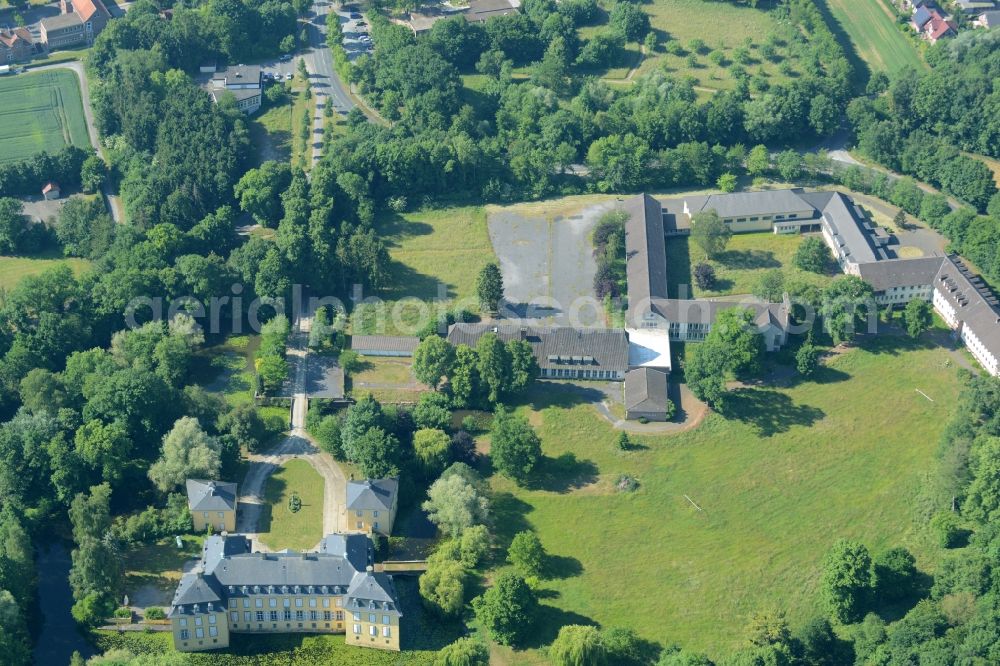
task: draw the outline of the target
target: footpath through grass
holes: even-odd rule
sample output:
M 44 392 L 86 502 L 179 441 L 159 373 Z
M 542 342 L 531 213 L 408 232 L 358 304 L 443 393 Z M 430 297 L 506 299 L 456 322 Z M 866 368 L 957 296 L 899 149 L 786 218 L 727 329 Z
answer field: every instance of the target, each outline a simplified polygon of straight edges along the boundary
M 314 548 L 323 536 L 324 480 L 309 463 L 303 460 L 290 460 L 268 478 L 265 489 L 265 507 L 260 523 L 260 540 L 273 550 L 291 549 L 296 550 L 309 550 Z M 296 494 L 301 502 L 301 507 L 294 512 L 289 501 Z
M 18 161 L 40 152 L 56 152 L 67 145 L 90 147 L 77 76 L 69 68 L 0 77 L 0 163 Z
M 720 658 L 743 643 L 747 620 L 756 609 L 784 608 L 794 629 L 822 611 L 819 587 L 823 557 L 834 541 L 843 537 L 863 540 L 874 553 L 902 544 L 913 552 L 921 569 L 932 570 L 940 551 L 916 527 L 913 504 L 925 474 L 931 467 L 938 439 L 953 410 L 958 391 L 956 367 L 946 350 L 898 337 L 878 337 L 867 348 L 853 349 L 832 359 L 817 380 L 782 388 L 750 388 L 737 395 L 730 419 L 713 414 L 697 429 L 672 436 L 636 436 L 640 448 L 623 454 L 615 446 L 616 432 L 588 405 L 567 391 L 539 384 L 522 410 L 538 430 L 546 457 L 537 485 L 527 490 L 494 476 L 494 519 L 504 546 L 517 530 L 535 529 L 552 558 L 553 577 L 543 582 L 543 611 L 532 648 L 550 643 L 560 624 L 597 622 L 604 626 L 625 626 L 666 646 L 675 642 Z M 498 662 L 522 664 L 536 661 L 540 653 L 500 651 Z M 613 486 L 620 473 L 636 476 L 641 486 L 635 493 L 618 493 Z M 925 390 L 935 401 L 928 401 L 915 390 Z
M 868 64 L 872 71 L 883 71 L 894 73 L 908 66 L 919 69 L 926 67 L 915 47 L 900 31 L 895 22 L 893 11 L 883 0 L 820 0 L 821 4 L 825 4 L 831 14 L 853 43 L 860 57 Z

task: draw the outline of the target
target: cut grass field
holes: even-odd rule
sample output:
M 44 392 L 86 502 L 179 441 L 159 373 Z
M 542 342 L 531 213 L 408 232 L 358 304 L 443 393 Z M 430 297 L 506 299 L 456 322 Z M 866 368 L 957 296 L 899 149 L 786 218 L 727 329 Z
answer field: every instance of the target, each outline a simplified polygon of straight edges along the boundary
M 264 499 L 268 503 L 260 522 L 260 540 L 273 550 L 289 549 L 298 550 L 313 549 L 322 538 L 324 487 L 324 480 L 308 462 L 301 460 L 290 460 L 267 479 Z M 292 511 L 289 504 L 294 493 L 301 499 L 301 508 L 296 512 Z
M 29 276 L 38 275 L 60 264 L 67 264 L 78 277 L 92 265 L 89 260 L 78 258 L 17 257 L 11 256 L 0 256 L 0 289 L 8 290 L 12 288 L 25 277 Z
M 74 71 L 58 69 L 43 72 L 29 73 L 0 78 L 0 149 L 0 163 L 17 161 L 40 152 L 55 152 L 67 145 L 90 146 L 83 110 L 78 80 Z
M 794 629 L 822 611 L 819 586 L 822 559 L 834 541 L 843 537 L 862 540 L 875 553 L 900 544 L 913 551 L 920 569 L 932 570 L 940 553 L 916 525 L 913 504 L 958 394 L 957 372 L 948 351 L 905 338 L 885 336 L 831 358 L 816 380 L 782 388 L 749 388 L 736 395 L 730 419 L 711 413 L 699 428 L 671 436 L 635 436 L 641 447 L 624 454 L 615 447 L 616 430 L 570 392 L 538 384 L 521 410 L 537 428 L 545 456 L 537 482 L 525 490 L 500 477 L 492 478 L 494 520 L 504 546 L 517 530 L 535 529 L 550 556 L 553 575 L 542 583 L 543 610 L 531 648 L 548 644 L 561 624 L 596 622 L 604 626 L 624 626 L 664 645 L 675 643 L 720 657 L 742 644 L 748 618 L 756 609 L 786 609 Z M 497 663 L 545 663 L 539 652 L 514 653 L 501 648 L 495 655 Z M 621 473 L 635 476 L 641 485 L 635 493 L 616 493 L 613 483 Z M 926 391 L 935 401 L 927 401 L 915 389 Z
M 687 297 L 695 298 L 750 294 L 762 275 L 773 269 L 781 269 L 787 283 L 794 282 L 823 286 L 831 280 L 834 274 L 820 275 L 798 269 L 792 262 L 795 251 L 806 237 L 801 235 L 783 235 L 764 232 L 733 235 L 724 253 L 714 259 L 708 259 L 699 245 L 688 237 L 672 237 L 667 240 L 668 287 L 672 297 L 682 297 L 678 292 L 679 285 L 690 285 Z M 714 290 L 702 290 L 695 285 L 691 273 L 692 268 L 703 261 L 709 264 L 715 269 L 717 285 Z
M 350 376 L 350 393 L 353 398 L 358 399 L 365 395 L 371 395 L 383 403 L 416 402 L 421 394 L 429 389 L 414 378 L 412 371 L 412 358 L 404 358 L 361 356 L 362 364 L 361 368 Z
M 869 66 L 872 71 L 884 71 L 892 74 L 906 67 L 921 69 L 925 66 L 921 57 L 914 46 L 900 31 L 896 24 L 893 11 L 881 0 L 820 0 L 820 5 L 825 7 L 852 41 L 859 55 Z
M 459 303 L 476 311 L 475 286 L 478 273 L 488 262 L 496 260 L 488 234 L 484 208 L 469 206 L 383 216 L 376 224 L 377 231 L 388 247 L 391 261 L 387 288 L 378 295 L 386 302 L 383 308 L 363 308 L 352 324 L 353 332 L 412 335 L 435 314 L 426 306 L 441 306 L 450 309 Z M 420 304 L 400 302 L 404 299 L 420 299 Z M 430 302 L 443 294 L 440 305 Z

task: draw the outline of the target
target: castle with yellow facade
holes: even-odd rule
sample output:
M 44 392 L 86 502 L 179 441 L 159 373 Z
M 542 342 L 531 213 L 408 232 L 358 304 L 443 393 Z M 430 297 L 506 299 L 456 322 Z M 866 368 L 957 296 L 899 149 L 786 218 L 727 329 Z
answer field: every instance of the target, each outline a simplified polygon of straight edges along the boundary
M 176 649 L 186 652 L 227 648 L 236 633 L 345 633 L 347 645 L 398 651 L 400 647 L 400 607 L 392 576 L 374 572 L 374 545 L 367 534 L 332 534 L 325 537 L 315 552 L 252 552 L 250 540 L 241 535 L 213 535 L 206 539 L 201 558 L 193 570 L 183 575 L 172 600 L 169 615 Z

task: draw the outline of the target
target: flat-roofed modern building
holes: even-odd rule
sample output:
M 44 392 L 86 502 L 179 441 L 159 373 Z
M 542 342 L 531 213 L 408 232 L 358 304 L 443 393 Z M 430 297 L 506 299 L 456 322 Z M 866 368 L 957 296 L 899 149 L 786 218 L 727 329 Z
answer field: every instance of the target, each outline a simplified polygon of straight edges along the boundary
M 235 98 L 237 108 L 248 115 L 254 113 L 260 109 L 262 103 L 263 85 L 263 71 L 259 65 L 234 65 L 218 69 L 213 67 L 201 68 L 204 74 L 206 69 L 215 70 L 210 72 L 210 79 L 206 86 L 214 101 L 218 102 L 224 95 L 229 94 Z
M 373 571 L 374 549 L 370 538 L 363 534 L 331 534 L 324 538 L 316 552 L 283 551 L 274 553 L 252 552 L 250 541 L 242 535 L 210 536 L 205 542 L 201 557 L 194 569 L 183 575 L 172 600 L 169 615 L 175 649 L 186 652 L 226 648 L 243 633 L 345 633 L 348 645 L 398 651 L 400 642 L 400 607 L 392 576 Z

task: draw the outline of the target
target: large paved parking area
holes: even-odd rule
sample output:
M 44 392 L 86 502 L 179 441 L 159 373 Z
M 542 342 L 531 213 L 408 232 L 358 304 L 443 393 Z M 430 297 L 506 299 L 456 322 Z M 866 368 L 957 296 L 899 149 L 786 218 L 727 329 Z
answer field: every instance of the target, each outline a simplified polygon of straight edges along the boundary
M 583 326 L 604 326 L 603 309 L 594 296 L 593 287 L 596 264 L 593 257 L 590 234 L 600 215 L 613 207 L 613 201 L 588 207 L 574 214 L 548 216 L 543 214 L 523 213 L 509 209 L 492 212 L 488 219 L 489 234 L 504 278 L 506 304 L 502 314 L 506 317 L 537 319 L 542 323 Z

